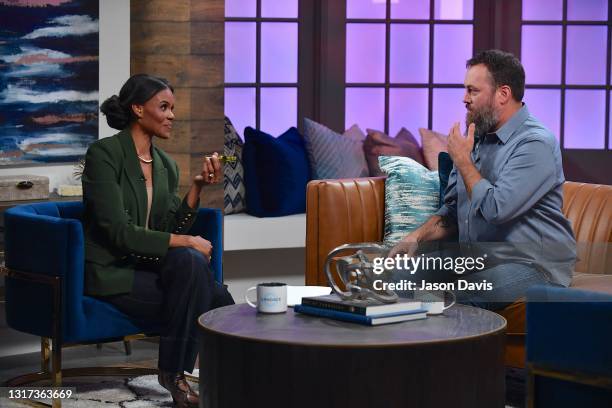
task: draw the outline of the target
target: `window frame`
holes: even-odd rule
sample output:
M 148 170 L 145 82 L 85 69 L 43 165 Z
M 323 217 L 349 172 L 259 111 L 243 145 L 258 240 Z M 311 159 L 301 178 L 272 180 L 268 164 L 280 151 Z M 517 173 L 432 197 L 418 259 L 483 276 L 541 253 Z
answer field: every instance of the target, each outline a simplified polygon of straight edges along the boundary
M 596 21 L 580 20 L 568 20 L 568 0 L 562 0 L 562 20 L 521 20 L 518 31 L 521 36 L 523 26 L 552 26 L 556 27 L 561 26 L 562 31 L 561 58 L 561 82 L 559 85 L 543 84 L 526 84 L 525 89 L 547 89 L 560 91 L 560 106 L 559 141 L 562 152 L 563 151 L 577 150 L 586 152 L 591 151 L 610 151 L 610 116 L 610 95 L 612 88 L 610 78 L 611 70 L 612 20 L 612 1 L 608 0 L 608 19 Z M 566 83 L 567 51 L 567 34 L 568 26 L 602 26 L 607 27 L 606 74 L 605 85 L 574 85 Z M 566 90 L 603 90 L 605 93 L 606 107 L 605 111 L 604 142 L 604 149 L 587 149 L 565 148 L 565 110 Z M 522 0 L 520 2 L 520 10 L 522 14 Z
M 385 19 L 377 18 L 372 19 L 364 18 L 348 18 L 344 12 L 344 25 L 353 24 L 385 24 L 385 75 L 384 82 L 376 83 L 359 82 L 351 83 L 345 82 L 345 89 L 350 88 L 371 88 L 384 89 L 384 133 L 389 134 L 390 110 L 390 89 L 427 89 L 428 101 L 428 107 L 427 128 L 432 129 L 433 123 L 434 89 L 464 89 L 464 83 L 438 83 L 434 81 L 434 50 L 436 25 L 463 25 L 472 26 L 472 55 L 475 47 L 473 39 L 475 31 L 475 21 L 474 16 L 469 20 L 435 19 L 435 0 L 430 0 L 429 19 L 413 19 L 391 18 L 391 1 L 386 1 Z M 391 24 L 410 24 L 427 25 L 429 34 L 428 65 L 428 77 L 426 83 L 395 83 L 390 81 L 391 33 Z M 346 12 L 346 0 L 342 0 L 343 5 Z M 343 52 L 346 53 L 346 39 Z M 345 121 L 343 116 L 343 126 Z
M 294 18 L 292 17 L 262 17 L 262 0 L 256 0 L 256 15 L 253 17 L 230 17 L 224 16 L 224 25 L 227 23 L 238 22 L 255 23 L 255 82 L 223 82 L 224 93 L 227 88 L 255 88 L 255 122 L 254 127 L 259 130 L 261 127 L 261 88 L 295 88 L 297 92 L 296 108 L 297 114 L 296 121 L 296 125 L 300 124 L 300 85 L 302 82 L 302 77 L 300 74 L 302 63 L 304 56 L 300 52 L 301 28 L 304 19 L 301 18 L 302 5 L 308 1 L 298 0 L 298 16 Z M 296 23 L 298 32 L 297 37 L 298 44 L 297 57 L 297 82 L 262 82 L 261 77 L 261 40 L 262 36 L 261 32 L 263 23 Z

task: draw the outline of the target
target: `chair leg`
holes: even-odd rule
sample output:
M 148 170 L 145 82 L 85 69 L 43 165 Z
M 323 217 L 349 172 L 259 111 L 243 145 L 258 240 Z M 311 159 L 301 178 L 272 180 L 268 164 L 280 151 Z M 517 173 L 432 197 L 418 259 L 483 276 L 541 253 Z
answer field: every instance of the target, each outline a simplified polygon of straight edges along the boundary
M 41 371 L 44 373 L 49 373 L 50 371 L 50 347 L 49 338 L 43 337 L 41 337 Z
M 56 338 L 53 338 L 52 343 L 52 369 L 51 378 L 53 387 L 62 387 L 62 378 L 61 355 L 62 353 L 61 346 Z M 61 400 L 58 398 L 54 398 L 52 401 L 52 408 L 61 408 Z
M 136 340 L 143 339 L 147 337 L 145 334 L 141 333 L 137 334 L 129 335 L 123 337 L 123 341 L 126 355 L 131 355 L 132 353 L 132 349 L 131 342 L 132 340 Z
M 527 366 L 527 397 L 526 395 L 527 403 L 527 408 L 535 408 L 535 376 L 532 368 L 529 363 Z
M 103 349 L 102 348 L 102 343 L 96 343 L 96 348 L 99 350 Z
M 130 340 L 124 338 L 123 343 L 124 343 L 125 353 L 127 356 L 131 355 L 132 351 Z

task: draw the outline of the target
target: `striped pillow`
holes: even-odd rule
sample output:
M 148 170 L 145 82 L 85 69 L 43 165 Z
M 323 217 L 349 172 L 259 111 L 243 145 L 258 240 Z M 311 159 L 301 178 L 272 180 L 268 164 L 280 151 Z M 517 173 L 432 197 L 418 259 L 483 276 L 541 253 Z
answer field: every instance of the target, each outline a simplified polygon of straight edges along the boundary
M 361 130 L 355 125 L 348 130 L 342 135 L 312 120 L 304 118 L 304 139 L 309 159 L 312 179 L 332 179 L 362 177 L 368 177 L 368 168 L 363 149 L 363 143 L 365 136 Z
M 416 229 L 438 210 L 440 185 L 438 172 L 429 170 L 412 159 L 398 156 L 379 156 L 379 163 L 381 170 L 388 175 L 385 184 L 385 212 L 384 243 L 389 246 L 394 245 L 410 232 Z

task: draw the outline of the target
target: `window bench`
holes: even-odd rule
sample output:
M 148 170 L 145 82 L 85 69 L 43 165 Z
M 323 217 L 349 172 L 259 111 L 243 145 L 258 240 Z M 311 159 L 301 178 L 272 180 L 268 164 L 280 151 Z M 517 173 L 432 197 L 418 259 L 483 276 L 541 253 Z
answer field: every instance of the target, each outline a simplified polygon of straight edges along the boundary
M 238 214 L 231 214 L 224 217 L 224 251 L 231 251 L 265 249 L 290 248 L 301 248 L 305 247 L 306 222 L 306 214 L 297 214 L 280 217 L 274 217 L 260 218 L 243 213 Z

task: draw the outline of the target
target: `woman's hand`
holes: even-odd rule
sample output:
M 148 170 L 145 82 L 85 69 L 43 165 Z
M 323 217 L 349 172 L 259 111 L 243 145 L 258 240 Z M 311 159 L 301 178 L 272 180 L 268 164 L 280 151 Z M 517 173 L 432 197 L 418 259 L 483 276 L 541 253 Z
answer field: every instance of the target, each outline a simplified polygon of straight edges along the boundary
M 205 239 L 200 236 L 182 235 L 176 234 L 171 234 L 170 238 L 169 247 L 187 247 L 192 248 L 199 252 L 207 258 L 210 263 L 213 248 L 211 242 Z
M 223 173 L 221 164 L 218 153 L 214 152 L 212 156 L 205 156 L 204 159 L 201 173 L 194 177 L 193 182 L 187 194 L 186 199 L 188 206 L 194 209 L 197 208 L 200 196 L 203 186 L 219 183 L 223 180 Z
M 218 153 L 216 152 L 211 156 L 205 156 L 204 159 L 201 173 L 194 178 L 194 183 L 201 187 L 205 185 L 214 184 L 221 182 L 223 178 L 223 173 L 221 163 L 218 157 Z
M 213 248 L 211 242 L 205 239 L 200 236 L 191 236 L 190 242 L 190 246 L 194 249 L 201 253 L 210 261 L 212 254 L 212 250 Z

